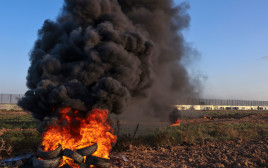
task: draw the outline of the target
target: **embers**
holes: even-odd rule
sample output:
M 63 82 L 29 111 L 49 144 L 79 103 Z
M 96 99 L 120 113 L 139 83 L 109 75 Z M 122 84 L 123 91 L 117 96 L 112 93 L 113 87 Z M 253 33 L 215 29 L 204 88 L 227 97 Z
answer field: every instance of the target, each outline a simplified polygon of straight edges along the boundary
M 204 119 L 208 119 L 211 120 L 214 119 L 210 116 L 203 116 Z
M 181 124 L 181 120 L 178 118 L 174 124 L 170 125 L 172 127 L 176 126 L 180 126 Z

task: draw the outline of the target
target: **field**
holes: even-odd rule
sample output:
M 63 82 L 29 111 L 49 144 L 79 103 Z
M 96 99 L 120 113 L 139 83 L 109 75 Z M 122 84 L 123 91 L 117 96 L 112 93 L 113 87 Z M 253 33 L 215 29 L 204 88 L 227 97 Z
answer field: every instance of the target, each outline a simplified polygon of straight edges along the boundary
M 130 136 L 120 140 L 117 144 L 118 147 L 125 148 L 120 151 L 111 154 L 115 156 L 127 156 L 128 162 L 116 160 L 117 165 L 112 166 L 115 167 L 169 167 L 175 168 L 180 167 L 184 168 L 189 167 L 268 167 L 268 111 L 209 111 L 202 114 L 213 117 L 210 119 L 203 119 L 205 118 L 193 119 L 189 118 L 183 121 L 181 126 L 177 127 L 168 127 L 155 131 L 153 134 L 145 136 L 140 136 L 129 142 Z
M 201 115 L 209 116 L 213 119 L 185 117 L 181 122 L 181 126 L 175 127 L 170 127 L 168 122 L 133 123 L 125 121 L 118 122 L 114 125 L 116 134 L 118 134 L 118 140 L 111 153 L 112 167 L 170 167 L 228 167 L 268 167 L 268 111 L 202 111 Z M 35 152 L 41 139 L 40 135 L 36 130 L 38 123 L 28 113 L 18 110 L 0 110 L 0 146 L 1 150 L 0 157 L 3 159 L 25 154 Z
M 35 151 L 36 147 L 37 147 L 40 140 L 40 136 L 36 130 L 38 123 L 31 116 L 31 115 L 22 111 L 9 111 L 3 110 L 1 111 L 0 112 L 0 150 L 1 148 L 0 155 L 0 159 L 3 158 L 19 155 Z

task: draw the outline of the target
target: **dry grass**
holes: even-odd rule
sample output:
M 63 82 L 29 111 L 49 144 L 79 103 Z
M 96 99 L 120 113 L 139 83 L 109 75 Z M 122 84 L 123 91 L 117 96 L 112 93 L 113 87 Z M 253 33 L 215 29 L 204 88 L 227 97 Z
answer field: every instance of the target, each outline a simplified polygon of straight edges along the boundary
M 251 112 L 240 113 L 236 116 L 236 112 L 224 112 L 221 114 L 218 112 L 214 114 L 209 114 L 215 118 L 212 120 L 201 118 L 183 120 L 181 127 L 169 127 L 169 123 L 156 122 L 154 123 L 140 123 L 138 130 L 135 130 L 138 123 L 134 123 L 122 122 L 116 125 L 120 128 L 115 128 L 115 133 L 119 134 L 117 143 L 113 150 L 121 151 L 130 148 L 130 146 L 159 146 L 168 144 L 172 145 L 191 144 L 202 144 L 208 142 L 212 142 L 239 139 L 251 139 L 263 137 L 268 137 L 268 112 L 259 113 Z M 29 114 L 19 111 L 21 112 L 4 112 L 0 113 L 0 118 L 2 130 L 0 126 L 0 138 L 4 141 L 0 141 L 0 145 L 4 144 L 2 151 L 7 150 L 8 152 L 2 152 L 2 155 L 6 157 L 11 153 L 11 155 L 15 155 L 23 153 L 35 151 L 41 140 L 40 134 L 36 130 L 37 122 L 33 120 Z M 14 152 L 10 152 L 12 148 Z
M 142 145 L 155 147 L 168 144 L 172 145 L 191 144 L 191 145 L 198 144 L 202 144 L 208 142 L 212 142 L 232 140 L 238 139 L 247 140 L 268 137 L 268 113 L 259 113 L 250 115 L 245 114 L 243 118 L 241 114 L 240 117 L 228 117 L 222 118 L 223 116 L 219 118 L 215 117 L 211 120 L 202 118 L 198 119 L 190 119 L 183 121 L 181 126 L 177 127 L 171 127 L 167 126 L 159 129 L 156 129 L 149 134 L 141 135 L 134 139 L 132 137 L 133 127 L 128 134 L 121 134 L 118 139 L 118 141 L 114 150 L 120 151 L 125 150 L 129 148 L 129 146 L 138 146 Z M 141 127 L 140 129 L 145 129 Z
M 3 111 L 22 111 L 22 110 L 18 105 L 14 104 L 0 104 L 0 110 Z
M 6 132 L 6 129 L 1 129 L 0 132 L 0 159 L 1 159 L 3 155 L 7 155 L 9 156 L 11 155 L 13 151 L 13 147 L 11 145 L 7 145 L 6 143 L 7 142 L 2 139 L 1 140 L 1 136 Z

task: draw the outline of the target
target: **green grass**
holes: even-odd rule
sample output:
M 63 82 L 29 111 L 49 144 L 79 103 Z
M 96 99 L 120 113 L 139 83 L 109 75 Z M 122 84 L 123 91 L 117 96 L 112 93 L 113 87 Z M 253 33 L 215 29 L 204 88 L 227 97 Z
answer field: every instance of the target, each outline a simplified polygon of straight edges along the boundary
M 115 130 L 115 132 L 120 132 L 117 142 L 113 150 L 119 151 L 128 149 L 132 145 L 136 146 L 143 145 L 148 146 L 171 145 L 193 144 L 202 143 L 209 141 L 221 141 L 239 139 L 254 139 L 264 137 L 268 137 L 268 122 L 264 122 L 262 123 L 253 121 L 235 120 L 231 122 L 218 122 L 212 120 L 210 122 L 189 123 L 178 127 L 170 127 L 161 123 L 151 124 L 140 124 L 139 128 L 135 137 L 133 137 L 134 131 L 137 124 L 134 123 L 130 124 L 127 122 L 120 126 L 120 130 Z M 41 141 L 41 136 L 35 129 L 39 125 L 29 114 L 7 114 L 5 115 L 0 115 L 0 140 L 5 140 L 6 146 L 13 146 L 13 156 L 19 154 L 36 151 L 38 145 Z M 238 118 L 249 115 L 250 115 L 262 112 L 242 111 L 235 111 L 217 112 L 210 111 L 202 113 L 211 116 L 221 118 Z M 0 155 L 7 157 L 7 154 L 2 151 Z M 8 129 L 1 135 L 1 129 Z M 1 147 L 1 141 L 0 142 Z
M 14 129 L 18 128 L 22 129 L 37 128 L 38 124 L 38 122 L 31 117 L 33 116 L 27 115 L 0 115 L 0 129 L 4 128 L 7 129 Z
M 35 152 L 37 148 L 37 147 L 41 141 L 41 137 L 39 133 L 35 130 L 34 129 L 32 130 L 10 130 L 6 131 L 0 136 L 0 140 L 2 140 L 5 142 L 5 146 L 7 147 L 11 146 L 12 147 L 12 151 L 11 156 L 18 155 L 20 155 L 24 153 Z M 0 151 L 0 155 L 3 157 L 7 157 L 9 155 L 5 152 L 7 151 Z M 2 145 L 0 141 L 0 146 Z
M 0 147 L 2 144 L 1 139 L 5 142 L 6 149 L 7 148 L 11 146 L 12 147 L 12 151 L 11 156 L 24 153 L 32 152 L 36 151 L 37 147 L 41 140 L 41 136 L 39 134 L 36 130 L 38 126 L 38 122 L 32 118 L 32 116 L 28 114 L 14 113 L 11 114 L 7 113 L 0 113 Z M 8 153 L 4 150 L 0 152 L 0 156 L 4 157 L 8 157 Z
M 253 111 L 236 110 L 231 110 L 229 111 L 223 110 L 219 111 L 203 111 L 203 112 L 201 111 L 202 114 L 218 118 L 238 118 L 245 117 L 250 115 L 259 114 L 263 114 L 268 113 L 268 111 L 257 110 Z
M 253 123 L 223 123 L 219 124 L 207 123 L 201 123 L 199 124 L 191 124 L 178 127 L 168 127 L 155 131 L 153 134 L 140 136 L 136 138 L 132 138 L 131 134 L 127 134 L 119 136 L 118 141 L 114 149 L 114 150 L 119 151 L 128 149 L 130 145 L 137 145 L 154 146 L 152 147 L 163 145 L 175 145 L 190 144 L 190 145 L 199 143 L 203 143 L 209 141 L 213 142 L 214 141 L 222 141 L 240 139 L 244 140 L 260 138 L 268 136 L 268 123 L 263 124 Z

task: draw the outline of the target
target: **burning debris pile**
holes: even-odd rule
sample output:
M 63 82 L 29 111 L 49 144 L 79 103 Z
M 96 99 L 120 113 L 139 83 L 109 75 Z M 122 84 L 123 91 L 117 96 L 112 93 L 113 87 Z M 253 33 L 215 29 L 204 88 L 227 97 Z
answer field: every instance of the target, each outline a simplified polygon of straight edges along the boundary
M 170 125 L 172 127 L 176 126 L 180 126 L 181 120 L 179 119 L 177 119 L 176 122 Z
M 110 160 L 108 159 L 92 156 L 92 154 L 96 152 L 98 147 L 96 143 L 94 145 L 85 148 L 79 149 L 76 151 L 71 150 L 67 148 L 63 150 L 61 145 L 57 146 L 59 147 L 53 151 L 49 151 L 47 152 L 40 148 L 38 148 L 37 154 L 40 158 L 33 158 L 33 167 L 44 167 L 55 168 L 59 167 L 59 166 L 64 168 L 68 167 L 73 168 L 77 167 L 84 168 L 92 166 L 103 167 L 109 167 L 110 163 Z M 65 163 L 66 161 L 67 160 L 74 163 Z M 63 162 L 60 161 L 63 160 Z
M 60 147 L 64 149 L 63 152 L 63 156 L 61 159 L 61 166 L 66 164 L 76 168 L 76 163 L 83 164 L 85 160 L 87 164 L 88 163 L 92 163 L 90 161 L 94 162 L 98 156 L 98 161 L 100 158 L 109 159 L 109 153 L 111 150 L 111 144 L 116 142 L 116 136 L 111 133 L 112 128 L 107 121 L 108 114 L 108 110 L 95 109 L 90 112 L 86 118 L 82 118 L 78 116 L 78 111 L 72 112 L 71 108 L 65 108 L 60 111 L 61 116 L 59 120 L 59 124 L 49 126 L 43 135 L 42 144 L 44 151 L 53 151 L 57 150 L 60 143 Z M 75 122 L 79 123 L 74 127 L 70 121 L 75 118 Z M 86 148 L 90 145 L 94 145 L 88 148 Z M 86 159 L 84 160 L 83 156 L 86 156 Z M 65 122 L 64 126 L 61 125 Z M 77 153 L 73 151 L 75 149 Z M 41 157 L 42 159 L 46 158 Z M 75 158 L 71 157 L 75 156 Z
M 181 126 L 182 120 L 183 120 L 183 124 L 185 124 L 185 122 L 184 121 L 190 119 L 200 119 L 213 120 L 213 117 L 211 116 L 200 114 L 199 112 L 189 111 L 185 111 L 179 110 L 176 108 L 174 108 L 169 115 L 169 120 L 171 124 L 170 126 L 173 127 L 177 126 Z
M 176 108 L 175 107 L 169 115 L 169 119 L 171 124 L 170 126 L 172 127 L 176 126 L 180 126 L 181 124 L 181 117 L 182 119 L 181 112 Z
M 97 143 L 97 150 L 89 157 L 109 159 L 109 154 L 112 148 L 112 143 L 116 143 L 116 138 L 109 124 L 109 113 L 120 114 L 127 109 L 125 105 L 129 105 L 127 111 L 132 112 L 139 108 L 147 113 L 158 117 L 166 113 L 167 107 L 186 95 L 194 95 L 194 87 L 190 84 L 187 72 L 180 62 L 187 51 L 182 35 L 178 32 L 188 26 L 189 17 L 185 10 L 189 7 L 185 4 L 173 8 L 172 0 L 150 0 L 146 1 L 140 0 L 65 0 L 63 9 L 56 21 L 46 20 L 43 26 L 38 32 L 38 37 L 30 55 L 31 64 L 28 71 L 27 84 L 29 90 L 25 93 L 25 97 L 18 104 L 24 109 L 31 112 L 33 116 L 40 121 L 39 130 L 43 137 L 42 142 L 43 150 L 47 152 L 56 150 L 60 146 L 64 152 L 68 149 L 73 152 Z M 60 160 L 60 166 L 67 164 L 73 166 L 78 162 L 65 155 Z
M 210 116 L 203 116 L 204 119 L 207 119 L 212 120 L 214 118 Z

